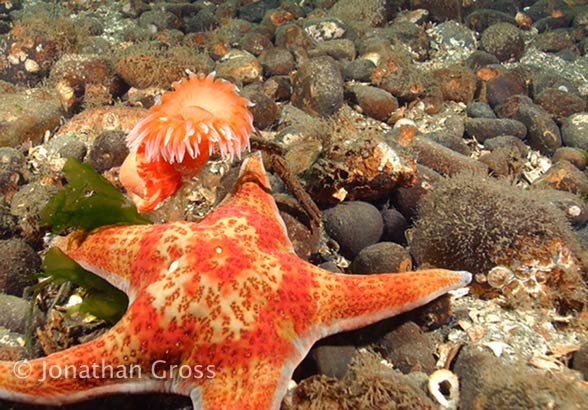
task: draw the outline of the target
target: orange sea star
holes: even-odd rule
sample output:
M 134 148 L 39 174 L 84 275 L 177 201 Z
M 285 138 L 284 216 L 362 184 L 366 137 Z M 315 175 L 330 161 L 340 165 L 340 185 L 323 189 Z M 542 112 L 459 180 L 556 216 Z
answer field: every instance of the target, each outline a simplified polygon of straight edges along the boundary
M 330 334 L 363 326 L 417 307 L 452 289 L 466 285 L 472 279 L 469 273 L 435 269 L 395 274 L 353 275 L 331 273 L 308 263 L 296 256 L 273 198 L 259 153 L 245 160 L 235 188 L 217 209 L 198 223 L 179 222 L 153 225 L 104 227 L 90 234 L 81 244 L 70 236 L 59 241 L 58 246 L 85 268 L 100 275 L 127 293 L 130 300 L 128 311 L 110 331 L 93 341 L 25 363 L 0 362 L 0 398 L 43 404 L 63 404 L 111 393 L 159 391 L 190 396 L 195 409 L 214 410 L 278 410 L 293 371 L 315 341 Z

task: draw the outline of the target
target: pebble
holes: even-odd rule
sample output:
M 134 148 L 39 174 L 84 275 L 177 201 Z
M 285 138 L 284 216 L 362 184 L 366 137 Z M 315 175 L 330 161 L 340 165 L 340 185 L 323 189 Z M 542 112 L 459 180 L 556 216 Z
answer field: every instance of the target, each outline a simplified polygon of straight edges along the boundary
M 534 101 L 553 116 L 560 121 L 572 115 L 586 110 L 586 101 L 580 97 L 567 91 L 549 87 L 544 89 L 535 97 Z
M 61 117 L 64 115 L 60 99 L 56 93 L 45 90 L 37 89 L 30 93 L 4 94 L 0 100 L 0 147 L 16 147 L 27 140 L 31 140 L 34 145 L 39 144 L 47 131 L 51 131 L 59 125 Z
M 248 109 L 253 115 L 254 119 L 253 123 L 255 128 L 262 130 L 268 128 L 276 121 L 278 114 L 278 106 L 271 98 L 266 95 L 260 83 L 256 83 L 248 85 L 244 88 L 241 94 L 250 100 L 254 105 Z
M 353 359 L 357 354 L 357 349 L 347 341 L 344 338 L 338 337 L 342 344 L 319 344 L 312 348 L 310 355 L 313 359 L 317 369 L 318 373 L 331 377 L 342 379 L 345 375 L 349 365 Z
M 347 258 L 352 259 L 364 248 L 379 241 L 383 232 L 383 219 L 378 209 L 374 206 L 366 202 L 360 201 L 351 201 L 342 203 L 324 211 L 323 216 L 325 230 L 329 236 L 339 243 L 341 254 Z
M 230 51 L 222 57 L 222 59 L 216 64 L 216 73 L 218 77 L 228 79 L 244 84 L 249 84 L 260 79 L 263 71 L 262 66 L 258 59 L 253 55 L 245 51 L 237 50 L 236 49 Z
M 23 174 L 25 170 L 25 165 L 26 161 L 25 157 L 21 152 L 14 148 L 8 147 L 0 147 L 0 192 L 5 195 L 16 188 L 23 180 Z
M 512 25 L 516 24 L 515 19 L 510 15 L 500 11 L 488 9 L 484 9 L 476 10 L 466 16 L 465 21 L 468 27 L 474 31 L 482 33 L 488 28 L 493 25 L 503 23 L 507 23 Z
M 577 148 L 584 150 L 588 150 L 588 112 L 581 112 L 569 116 L 563 122 L 561 130 L 563 142 L 565 146 Z
M 527 95 L 527 88 L 528 88 L 526 75 L 522 70 L 514 69 L 500 74 L 486 82 L 486 95 L 489 105 L 493 107 L 502 103 L 510 97 L 516 95 Z
M 39 221 L 39 211 L 43 208 L 58 189 L 55 185 L 46 185 L 39 182 L 32 182 L 25 185 L 21 186 L 19 190 L 15 193 L 11 203 L 11 213 L 19 218 L 19 224 L 22 226 L 31 223 L 30 221 Z
M 31 312 L 31 302 L 13 295 L 0 293 L 0 305 L 2 308 L 0 311 L 0 326 L 7 329 L 12 332 L 23 334 L 27 333 L 29 317 Z M 32 326 L 36 327 L 40 325 L 39 314 L 38 310 L 35 310 L 34 319 Z
M 500 63 L 497 58 L 493 55 L 482 50 L 477 50 L 471 54 L 466 60 L 466 64 L 475 72 L 479 71 L 478 70 L 487 66 L 496 65 Z
M 572 360 L 572 368 L 580 372 L 583 376 L 584 380 L 588 380 L 588 342 L 584 342 L 577 351 L 573 353 Z
M 263 51 L 259 56 L 259 61 L 261 62 L 265 76 L 282 75 L 288 75 L 295 67 L 294 59 L 290 51 L 282 47 L 273 47 Z
M 465 104 L 469 103 L 473 99 L 476 88 L 476 77 L 472 71 L 467 66 L 459 65 L 454 65 L 449 67 L 436 70 L 431 73 L 434 81 L 440 89 L 444 99 L 450 101 L 461 102 Z
M 508 61 L 516 61 L 520 59 L 525 49 L 524 41 L 520 31 L 515 25 L 508 23 L 498 23 L 490 26 L 481 34 L 481 46 L 484 50 L 497 57 L 499 61 L 503 62 Z
M 527 137 L 530 147 L 546 155 L 552 155 L 562 144 L 560 129 L 552 118 L 551 115 L 538 105 L 534 104 L 530 98 L 525 96 L 513 96 L 501 104 L 496 110 L 499 115 L 517 120 L 523 123 L 527 128 Z
M 476 101 L 472 101 L 467 105 L 466 110 L 466 114 L 471 118 L 478 118 L 495 119 L 496 115 L 492 109 L 488 104 L 482 102 Z
M 588 206 L 584 200 L 581 197 L 570 192 L 552 189 L 537 191 L 537 193 L 541 198 L 555 206 L 564 213 L 567 220 L 575 227 L 582 227 L 588 220 Z
M 250 53 L 255 56 L 259 56 L 263 51 L 269 48 L 273 47 L 271 40 L 268 36 L 260 32 L 252 31 L 245 34 L 241 40 L 240 44 L 242 49 Z
M 409 223 L 401 212 L 394 208 L 387 208 L 381 212 L 384 224 L 383 233 L 381 239 L 383 241 L 394 242 L 402 245 L 406 244 L 405 232 L 409 226 Z
M 346 61 L 350 61 L 354 59 L 356 55 L 356 50 L 354 42 L 349 39 L 336 39 L 320 42 L 317 46 L 309 55 L 314 56 L 326 55 L 331 57 L 337 60 Z
M 578 148 L 568 147 L 561 147 L 557 149 L 552 157 L 552 161 L 555 163 L 561 160 L 564 160 L 569 162 L 576 166 L 580 170 L 585 170 L 588 164 L 588 159 L 586 151 Z
M 368 274 L 387 273 L 404 272 L 412 270 L 412 260 L 409 252 L 402 245 L 392 242 L 380 242 L 364 248 L 359 252 L 353 261 L 351 268 L 352 272 L 358 274 Z
M 487 165 L 492 175 L 496 177 L 508 177 L 515 178 L 520 172 L 525 164 L 519 148 L 513 145 L 507 145 L 495 149 L 491 152 L 483 155 L 478 158 L 478 161 Z
M 455 175 L 464 171 L 477 174 L 486 175 L 488 171 L 487 166 L 471 158 L 456 152 L 442 145 L 432 141 L 424 137 L 415 137 L 411 145 L 414 150 L 417 160 L 421 164 L 430 168 L 443 175 L 448 176 Z
M 392 362 L 397 369 L 406 374 L 413 372 L 423 372 L 429 374 L 435 370 L 435 345 L 433 341 L 418 325 L 411 321 L 406 321 L 386 334 L 379 343 L 383 349 L 383 353 L 384 357 Z
M 393 194 L 393 201 L 396 209 L 409 221 L 413 221 L 416 217 L 418 212 L 417 211 L 421 199 L 432 190 L 437 182 L 444 178 L 441 175 L 432 169 L 421 164 L 417 164 L 417 178 L 416 182 L 413 186 L 400 188 Z
M 509 135 L 514 136 L 520 139 L 524 139 L 527 133 L 527 128 L 522 122 L 512 119 L 498 118 L 494 119 L 490 118 L 470 118 L 465 120 L 465 130 L 468 136 L 477 140 L 478 142 L 483 143 L 488 139 L 503 135 Z
M 90 164 L 97 172 L 102 173 L 114 167 L 117 167 L 121 165 L 129 153 L 129 150 L 126 144 L 126 133 L 122 131 L 105 131 L 96 138 L 93 143 L 90 151 L 88 161 Z
M 0 239 L 6 239 L 16 234 L 17 230 L 18 222 L 16 217 L 10 213 L 9 207 L 4 204 L 0 203 Z
M 21 297 L 25 288 L 32 285 L 37 282 L 33 276 L 39 273 L 41 269 L 41 259 L 33 249 L 23 240 L 19 238 L 11 238 L 13 239 L 0 240 L 0 254 L 3 255 L 0 259 L 0 290 L 5 293 Z
M 529 151 L 529 147 L 523 142 L 518 138 L 514 136 L 503 135 L 498 137 L 490 138 L 484 141 L 484 148 L 488 150 L 492 151 L 501 147 L 516 147 L 519 151 L 522 157 L 526 157 Z
M 423 136 L 430 140 L 435 142 L 448 148 L 463 155 L 468 156 L 471 154 L 471 150 L 465 142 L 461 135 L 459 136 L 451 132 L 447 129 L 439 130 L 427 133 Z
M 454 370 L 460 381 L 460 408 L 476 408 L 477 403 L 484 403 L 485 408 L 492 409 L 502 409 L 513 408 L 524 409 L 567 408 L 571 409 L 578 408 L 577 404 L 583 402 L 585 393 L 562 373 L 552 372 L 548 375 L 544 372 L 521 364 L 507 364 L 491 354 L 478 348 L 467 347 L 461 350 L 455 363 Z
M 294 75 L 292 84 L 293 86 L 292 103 L 297 107 L 311 114 L 325 117 L 334 113 L 343 105 L 344 97 L 342 76 L 339 67 L 331 57 L 317 57 L 306 61 L 302 63 L 297 71 Z
M 292 93 L 292 89 L 289 76 L 274 76 L 267 79 L 263 84 L 263 90 L 264 94 L 271 98 L 275 101 L 288 101 L 290 98 Z
M 76 140 L 67 142 L 59 148 L 57 152 L 62 158 L 73 158 L 81 162 L 82 162 L 86 156 L 88 150 L 87 146 L 84 142 Z
M 541 188 L 548 187 L 559 190 L 566 191 L 578 194 L 584 194 L 588 193 L 588 177 L 585 173 L 581 171 L 571 163 L 565 160 L 561 160 L 551 166 L 548 171 L 539 178 L 533 182 L 533 185 Z
M 353 85 L 346 88 L 346 96 L 359 106 L 362 112 L 371 117 L 377 120 L 385 122 L 393 112 L 397 110 L 399 106 L 397 99 L 393 95 L 386 91 L 372 86 L 362 85 Z
M 285 48 L 291 51 L 294 51 L 298 49 L 307 50 L 312 48 L 314 44 L 313 39 L 301 27 L 294 23 L 286 23 L 278 26 L 275 33 L 275 44 L 276 46 Z
M 372 61 L 367 59 L 362 58 L 358 58 L 349 62 L 344 65 L 343 73 L 346 80 L 354 80 L 362 82 L 369 82 L 371 78 L 371 75 L 376 66 Z

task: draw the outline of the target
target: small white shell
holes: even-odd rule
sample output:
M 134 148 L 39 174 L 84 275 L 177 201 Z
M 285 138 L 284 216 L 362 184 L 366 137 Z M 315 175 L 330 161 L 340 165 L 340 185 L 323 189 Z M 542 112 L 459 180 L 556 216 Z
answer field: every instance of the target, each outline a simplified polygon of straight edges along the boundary
M 430 393 L 437 401 L 443 407 L 450 410 L 457 409 L 457 405 L 459 401 L 459 381 L 456 375 L 448 369 L 439 369 L 431 374 L 428 381 L 428 388 Z M 444 385 L 443 390 L 446 390 L 447 384 L 449 387 L 449 393 L 446 397 L 442 392 L 442 385 Z

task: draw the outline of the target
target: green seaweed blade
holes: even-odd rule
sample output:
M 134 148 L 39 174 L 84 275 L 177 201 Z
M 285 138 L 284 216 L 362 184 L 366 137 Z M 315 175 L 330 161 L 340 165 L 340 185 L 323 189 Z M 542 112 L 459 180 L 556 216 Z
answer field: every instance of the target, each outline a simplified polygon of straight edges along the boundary
M 146 224 L 151 223 L 147 218 L 138 213 L 136 207 L 129 201 L 112 185 L 89 165 L 71 158 L 66 161 L 63 170 L 68 184 L 54 195 L 40 212 L 41 223 L 51 225 L 53 233 L 59 233 L 68 228 L 80 229 L 86 232 L 101 226 L 113 224 Z
M 55 283 L 61 283 L 69 281 L 85 289 L 86 293 L 80 306 L 80 311 L 89 313 L 99 318 L 111 323 L 116 323 L 122 316 L 126 310 L 128 305 L 128 298 L 125 293 L 115 287 L 100 277 L 84 269 L 78 264 L 70 258 L 58 248 L 52 247 L 46 253 L 42 266 L 44 272 L 43 276 L 49 277 Z

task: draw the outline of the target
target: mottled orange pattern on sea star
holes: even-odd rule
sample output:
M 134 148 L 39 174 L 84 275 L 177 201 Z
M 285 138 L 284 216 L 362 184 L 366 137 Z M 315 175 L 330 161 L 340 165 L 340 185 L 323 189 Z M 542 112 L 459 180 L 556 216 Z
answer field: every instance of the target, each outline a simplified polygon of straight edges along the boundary
M 470 273 L 441 270 L 430 270 L 397 274 L 351 275 L 330 273 L 296 257 L 272 196 L 260 155 L 254 154 L 245 161 L 234 191 L 215 211 L 198 223 L 179 222 L 153 225 L 104 227 L 91 234 L 80 244 L 71 236 L 58 242 L 58 246 L 81 265 L 105 278 L 126 292 L 130 299 L 128 311 L 110 331 L 93 341 L 17 366 L 12 362 L 0 362 L 0 397 L 11 400 L 47 404 L 60 404 L 83 400 L 102 394 L 126 392 L 173 392 L 191 397 L 195 409 L 216 410 L 278 410 L 293 371 L 315 341 L 330 334 L 362 326 L 410 310 L 470 281 Z M 68 377 L 50 378 L 46 370 L 57 368 Z

